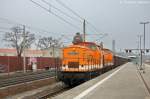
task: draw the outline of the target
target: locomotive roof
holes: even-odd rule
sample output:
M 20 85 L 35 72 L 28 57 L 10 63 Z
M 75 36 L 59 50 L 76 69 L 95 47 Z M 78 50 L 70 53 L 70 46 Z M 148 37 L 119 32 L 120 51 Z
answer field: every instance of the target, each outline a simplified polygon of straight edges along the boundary
M 99 47 L 100 47 L 102 46 L 95 44 L 97 43 L 91 42 L 81 42 L 76 44 L 70 45 L 70 47 L 75 46 L 84 46 L 85 44 L 85 46 L 89 44 L 90 45 L 95 45 Z
M 100 46 L 93 42 L 80 42 L 82 43 L 74 44 L 67 47 L 73 47 L 74 46 L 79 47 L 77 46 L 81 47 L 82 46 L 84 48 L 86 48 L 86 45 L 89 45 L 87 44 L 91 45 L 95 45 L 99 47 L 100 47 Z M 65 48 L 67 48 L 66 46 Z M 84 45 L 85 44 L 85 47 Z
M 90 45 L 95 45 L 99 47 L 100 49 L 101 47 L 102 46 L 95 44 L 97 43 L 91 42 L 79 42 L 81 43 L 71 45 L 67 47 L 64 48 L 72 47 L 76 47 L 74 46 L 78 47 L 87 48 L 86 46 L 89 44 Z M 103 49 L 103 50 L 108 52 L 112 52 L 110 49 L 104 48 Z M 85 45 L 84 46 L 84 44 L 85 44 Z
M 95 44 L 97 43 L 91 42 L 82 42 L 75 45 L 89 44 L 91 44 L 95 45 L 99 47 L 100 47 L 102 46 Z M 103 50 L 112 52 L 110 49 L 104 48 L 103 49 Z
M 91 44 L 99 46 L 95 43 L 93 42 L 82 42 L 74 45 L 78 45 L 87 44 Z

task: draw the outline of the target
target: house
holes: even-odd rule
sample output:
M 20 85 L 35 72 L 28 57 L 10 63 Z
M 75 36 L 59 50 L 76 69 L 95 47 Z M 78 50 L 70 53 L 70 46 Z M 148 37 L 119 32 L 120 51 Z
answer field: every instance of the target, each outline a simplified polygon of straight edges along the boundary
M 62 55 L 60 54 L 62 54 L 61 49 L 62 48 L 53 48 L 55 47 L 44 50 L 41 50 L 27 49 L 23 52 L 21 56 L 25 56 L 24 55 L 27 57 L 57 57 L 61 58 Z M 1 48 L 0 51 L 0 56 L 17 56 L 17 53 L 16 49 L 8 48 Z

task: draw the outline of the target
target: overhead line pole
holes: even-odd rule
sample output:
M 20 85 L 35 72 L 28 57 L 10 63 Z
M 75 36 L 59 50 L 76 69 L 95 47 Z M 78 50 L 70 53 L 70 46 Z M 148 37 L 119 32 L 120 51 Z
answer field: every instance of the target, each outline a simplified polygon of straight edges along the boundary
M 25 25 L 23 25 L 23 63 L 24 61 L 23 66 L 23 70 L 25 74 L 26 72 L 26 63 L 25 50 L 25 42 L 26 44 L 25 39 L 26 35 L 25 34 Z
M 85 27 L 86 23 L 85 25 L 85 19 L 83 22 L 83 39 L 84 43 L 86 41 L 85 38 L 86 34 L 85 31 L 86 33 L 85 29 L 86 25 Z

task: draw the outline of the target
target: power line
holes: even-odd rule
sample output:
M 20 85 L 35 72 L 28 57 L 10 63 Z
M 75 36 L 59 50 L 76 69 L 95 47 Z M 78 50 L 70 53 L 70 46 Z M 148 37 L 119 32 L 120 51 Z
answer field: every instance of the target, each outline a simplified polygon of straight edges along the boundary
M 9 31 L 1 31 L 0 29 L 0 33 L 4 33 L 4 34 Z
M 60 0 L 56 0 L 56 1 L 67 9 L 71 12 L 82 20 L 84 20 L 84 18 L 83 18 L 77 13 L 67 6 L 61 1 Z
M 42 0 L 43 2 L 55 9 L 66 16 L 76 21 L 77 21 L 81 22 L 82 21 L 78 19 L 69 15 L 65 12 L 64 12 L 60 9 L 56 7 L 48 2 L 44 0 Z
M 0 27 L 0 29 L 5 30 L 10 30 L 10 28 L 2 27 Z
M 42 31 L 42 34 L 45 33 L 47 34 L 52 32 L 47 31 L 42 29 L 36 28 L 36 27 L 31 27 L 31 26 L 24 25 L 26 28 L 28 28 L 28 29 L 32 29 L 32 30 L 39 30 L 39 31 Z M 2 20 L 10 24 L 16 24 L 16 25 L 20 25 L 23 26 L 23 24 L 16 22 L 12 20 L 6 19 L 5 18 L 0 18 L 0 20 Z M 7 28 L 7 27 L 0 27 L 0 34 L 4 34 L 11 31 L 10 31 L 7 30 L 11 30 L 11 28 Z M 45 36 L 40 35 L 40 34 L 33 33 L 36 34 L 35 36 L 36 36 L 36 38 L 40 38 Z M 54 33 L 54 34 L 58 34 L 58 33 Z M 68 37 L 67 40 L 68 40 Z M 40 33 L 40 32 L 39 32 Z M 59 34 L 60 34 L 60 33 Z M 72 36 L 72 35 L 71 35 Z
M 65 8 L 67 9 L 75 15 L 82 20 L 84 20 L 84 18 L 82 17 L 77 13 L 70 8 L 61 1 L 60 0 L 56 0 L 56 2 L 57 2 Z M 79 22 L 79 20 L 69 15 L 56 7 L 44 0 L 42 0 L 42 1 L 52 7 L 60 12 L 70 18 L 74 20 L 78 20 Z M 90 25 L 92 30 L 92 27 L 94 31 L 98 33 L 98 29 L 93 25 L 89 22 L 87 20 L 86 23 Z M 50 11 L 49 9 L 46 9 L 42 7 L 44 9 L 49 11 L 47 12 L 53 13 L 54 14 L 51 10 L 51 12 Z M 33 1 L 35 3 L 33 0 L 30 1 Z M 36 1 L 36 3 L 37 3 L 37 2 Z M 38 5 L 39 7 L 39 4 Z M 40 6 L 41 8 L 41 5 Z M 64 21 L 64 20 L 63 19 L 63 21 Z M 80 20 L 80 22 L 81 22 L 81 21 Z M 68 22 L 67 21 L 67 23 L 68 23 Z M 70 23 L 69 22 L 69 24 L 70 24 Z
M 52 32 L 39 28 L 35 27 L 33 27 L 28 25 L 24 25 L 27 26 L 25 27 L 32 30 L 37 31 L 39 32 L 40 30 L 40 32 L 48 34 Z M 9 24 L 13 24 L 23 26 L 23 24 L 21 23 L 19 23 L 15 21 L 4 18 L 0 18 L 0 20 L 2 20 Z M 12 28 L 10 28 L 0 27 L 0 29 L 6 29 L 7 30 Z M 57 32 L 56 34 L 58 34 Z
M 57 2 L 65 8 L 69 10 L 71 12 L 82 20 L 83 20 L 87 21 L 85 22 L 88 23 L 95 31 L 96 32 L 98 33 L 98 29 L 96 27 L 86 20 L 85 20 L 86 19 L 82 17 L 77 13 L 66 5 L 61 1 L 60 0 L 56 0 L 56 2 Z
M 30 0 L 30 1 L 43 9 L 48 12 L 52 14 L 66 23 L 77 29 L 81 29 L 79 27 L 69 22 L 60 16 L 52 12 L 48 9 L 44 7 L 38 3 L 32 0 Z
M 39 31 L 41 31 L 42 33 L 47 33 L 47 34 L 52 32 L 47 31 L 36 27 L 27 26 L 27 25 L 25 25 L 27 29 L 28 28 L 28 29 L 37 30 L 40 33 Z M 18 23 L 18 22 L 4 18 L 0 18 L 0 20 L 2 20 L 10 24 L 16 24 L 16 25 L 20 25 L 23 26 L 23 24 L 22 23 Z M 11 28 L 7 28 L 7 27 L 0 27 L 1 30 L 11 30 Z M 105 34 L 99 34 L 97 33 L 97 34 L 86 34 L 88 37 L 89 35 L 91 36 L 91 35 L 105 35 Z M 42 36 L 42 35 L 38 35 L 38 36 Z M 3 31 L 4 33 L 5 31 Z M 71 37 L 72 35 L 70 35 Z M 2 32 L 2 31 L 1 31 Z M 56 33 L 57 34 L 57 33 Z
M 23 25 L 14 21 L 4 18 L 0 17 L 0 20 L 2 20 L 8 23 L 8 24 L 12 24 L 12 23 L 16 25 L 22 25 L 23 27 Z
M 96 42 L 105 37 L 109 35 L 107 34 L 102 35 L 100 38 L 99 38 L 94 41 Z
M 99 31 L 94 25 L 87 21 L 85 22 L 91 26 L 91 29 L 92 27 L 94 31 L 98 33 Z

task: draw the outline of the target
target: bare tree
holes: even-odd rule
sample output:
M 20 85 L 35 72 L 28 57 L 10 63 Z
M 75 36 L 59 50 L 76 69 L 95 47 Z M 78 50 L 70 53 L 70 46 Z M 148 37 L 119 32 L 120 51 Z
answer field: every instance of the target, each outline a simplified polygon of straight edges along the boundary
M 5 42 L 6 40 L 10 46 L 16 49 L 18 57 L 21 57 L 22 51 L 23 53 L 24 48 L 30 48 L 32 43 L 33 43 L 35 39 L 35 35 L 30 33 L 31 32 L 27 32 L 23 31 L 24 30 L 20 27 L 13 27 L 12 30 L 12 32 L 9 32 L 5 33 L 4 38 Z
M 51 47 L 60 47 L 59 41 L 55 39 L 54 39 L 51 37 L 43 37 L 39 39 L 38 42 L 37 47 L 41 49 L 47 49 Z

